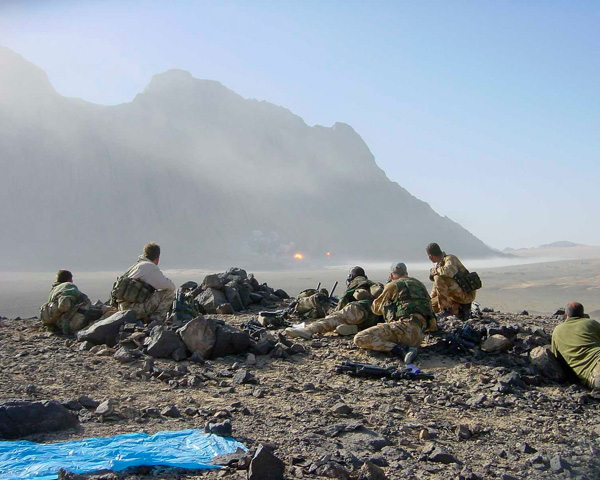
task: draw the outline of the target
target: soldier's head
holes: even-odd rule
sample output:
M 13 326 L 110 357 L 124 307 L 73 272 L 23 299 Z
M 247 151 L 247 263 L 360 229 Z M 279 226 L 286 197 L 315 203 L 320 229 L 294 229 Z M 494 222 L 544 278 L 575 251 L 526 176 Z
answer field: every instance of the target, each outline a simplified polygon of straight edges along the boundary
M 70 284 L 73 280 L 73 276 L 71 272 L 67 270 L 59 270 L 57 273 L 56 278 L 56 282 L 61 283 L 69 282 Z
M 143 250 L 143 254 L 147 259 L 156 264 L 158 264 L 160 255 L 160 246 L 154 242 L 150 242 L 144 246 Z
M 584 309 L 583 305 L 577 302 L 572 302 L 567 305 L 565 312 L 566 318 L 573 318 L 575 317 L 580 318 L 584 316 Z
M 359 266 L 355 266 L 349 270 L 349 273 L 347 277 L 346 282 L 349 283 L 357 277 L 361 276 L 366 278 L 366 276 L 365 272 L 363 268 Z
M 433 263 L 437 263 L 442 260 L 444 254 L 440 247 L 437 243 L 429 243 L 426 248 L 426 252 L 429 258 Z
M 390 279 L 394 280 L 397 279 L 404 277 L 408 275 L 407 268 L 405 264 L 401 262 L 393 264 L 390 268 Z

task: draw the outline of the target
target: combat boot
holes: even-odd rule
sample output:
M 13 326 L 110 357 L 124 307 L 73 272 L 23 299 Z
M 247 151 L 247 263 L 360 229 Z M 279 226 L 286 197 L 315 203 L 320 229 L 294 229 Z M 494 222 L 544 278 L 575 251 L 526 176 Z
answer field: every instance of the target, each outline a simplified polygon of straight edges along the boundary
M 469 304 L 460 304 L 459 310 L 457 316 L 460 320 L 466 321 L 470 319 L 471 317 L 471 303 L 467 303 Z
M 289 337 L 294 338 L 312 339 L 313 334 L 306 329 L 307 328 L 297 327 L 289 327 L 285 329 L 284 334 Z
M 336 327 L 336 331 L 339 335 L 343 336 L 347 336 L 354 335 L 358 332 L 358 327 L 357 325 L 345 324 L 341 324 Z

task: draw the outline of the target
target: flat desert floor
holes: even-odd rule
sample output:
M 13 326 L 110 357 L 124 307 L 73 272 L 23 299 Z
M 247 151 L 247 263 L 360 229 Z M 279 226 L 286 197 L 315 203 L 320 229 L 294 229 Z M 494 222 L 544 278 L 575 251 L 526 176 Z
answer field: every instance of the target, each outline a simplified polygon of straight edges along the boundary
M 490 307 L 497 311 L 516 313 L 526 309 L 531 314 L 551 314 L 571 301 L 580 301 L 593 318 L 600 317 L 600 258 L 583 258 L 578 259 L 529 263 L 523 263 L 534 259 L 512 259 L 513 265 L 497 266 L 497 263 L 465 260 L 465 265 L 473 271 L 477 271 L 482 279 L 483 287 L 478 293 L 477 300 L 482 307 Z M 23 318 L 37 316 L 39 307 L 46 299 L 56 272 L 1 272 L 0 277 L 0 316 L 11 318 L 19 316 Z M 329 290 L 335 281 L 340 282 L 335 294 L 342 293 L 348 267 L 331 267 L 322 269 L 283 271 L 253 271 L 259 283 L 265 283 L 274 288 L 283 288 L 293 297 L 306 288 L 314 287 L 320 282 Z M 98 299 L 106 301 L 115 278 L 123 272 L 79 272 L 74 271 L 74 283 L 94 301 Z M 201 270 L 168 270 L 168 262 L 161 265 L 167 275 L 178 285 L 189 280 L 201 282 L 206 274 L 216 272 Z M 409 273 L 422 281 L 428 288 L 432 285 L 428 278 L 428 265 L 423 264 L 408 264 Z M 364 266 L 370 279 L 383 282 L 387 281 L 388 269 L 381 265 Z

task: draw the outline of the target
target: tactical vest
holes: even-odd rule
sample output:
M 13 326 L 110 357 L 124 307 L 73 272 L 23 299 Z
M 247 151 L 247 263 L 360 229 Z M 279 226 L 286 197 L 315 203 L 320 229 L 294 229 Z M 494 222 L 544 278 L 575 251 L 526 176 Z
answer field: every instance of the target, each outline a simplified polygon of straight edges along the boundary
M 149 299 L 150 297 L 156 290 L 155 288 L 139 279 L 130 278 L 128 275 L 138 263 L 136 263 L 125 272 L 113 285 L 111 293 L 111 305 L 116 307 L 118 303 L 124 302 L 133 303 L 142 303 Z
M 421 314 L 425 319 L 436 318 L 432 308 L 430 296 L 425 286 L 419 280 L 408 277 L 397 279 L 396 283 L 398 290 L 398 295 L 393 302 L 384 308 L 386 319 L 391 314 L 394 320 L 411 317 L 414 314 Z
M 75 285 L 69 282 L 53 283 L 53 288 L 50 293 L 48 303 L 41 306 L 39 315 L 40 319 L 44 325 L 48 325 L 55 324 L 60 317 L 69 318 L 81 307 L 89 303 L 89 299 L 86 295 L 79 291 Z

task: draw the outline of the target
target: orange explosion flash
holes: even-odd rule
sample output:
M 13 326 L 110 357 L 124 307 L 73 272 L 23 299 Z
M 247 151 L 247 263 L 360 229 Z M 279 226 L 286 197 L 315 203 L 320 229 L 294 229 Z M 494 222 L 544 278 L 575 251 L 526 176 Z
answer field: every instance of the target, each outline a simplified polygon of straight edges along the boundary
M 293 258 L 297 260 L 302 260 L 304 259 L 304 255 L 301 253 L 299 252 L 294 254 Z
M 326 256 L 330 257 L 331 256 L 331 252 L 326 252 Z

